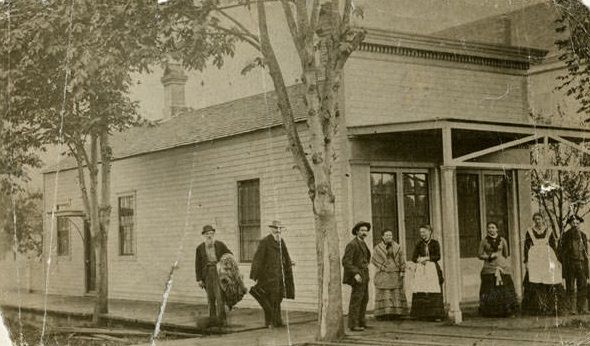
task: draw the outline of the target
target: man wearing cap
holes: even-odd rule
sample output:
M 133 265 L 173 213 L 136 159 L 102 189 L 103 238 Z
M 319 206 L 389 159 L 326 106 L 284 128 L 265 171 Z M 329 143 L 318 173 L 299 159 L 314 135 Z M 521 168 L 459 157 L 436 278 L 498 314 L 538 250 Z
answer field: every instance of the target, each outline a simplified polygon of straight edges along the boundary
M 351 286 L 352 288 L 349 305 L 348 320 L 348 326 L 351 331 L 362 331 L 367 327 L 365 317 L 366 309 L 368 301 L 368 294 L 369 272 L 368 266 L 371 256 L 370 251 L 364 240 L 366 238 L 371 227 L 370 223 L 362 221 L 353 226 L 352 234 L 356 237 L 347 244 L 342 261 L 344 270 L 343 279 L 343 283 Z
M 202 232 L 206 240 L 196 248 L 195 263 L 196 279 L 201 288 L 205 289 L 207 294 L 209 309 L 209 313 L 211 321 L 222 325 L 226 324 L 225 306 L 220 286 L 217 268 L 217 264 L 223 255 L 231 252 L 223 242 L 214 240 L 215 230 L 211 225 L 204 225 Z
M 270 234 L 261 240 L 255 253 L 252 263 L 250 274 L 250 278 L 258 283 L 251 289 L 251 293 L 258 301 L 264 310 L 265 318 L 265 326 L 270 327 L 279 327 L 283 326 L 280 307 L 283 298 L 294 299 L 295 294 L 292 267 L 293 264 L 291 260 L 285 243 L 280 234 L 285 230 L 280 221 L 275 220 L 269 226 Z
M 572 215 L 568 220 L 570 227 L 563 235 L 560 241 L 559 251 L 563 267 L 562 271 L 566 284 L 566 290 L 572 314 L 579 313 L 588 313 L 587 300 L 586 296 L 588 275 L 588 253 L 587 237 L 582 231 L 580 227 L 584 220 L 580 216 Z M 577 289 L 577 298 L 576 295 L 576 287 Z

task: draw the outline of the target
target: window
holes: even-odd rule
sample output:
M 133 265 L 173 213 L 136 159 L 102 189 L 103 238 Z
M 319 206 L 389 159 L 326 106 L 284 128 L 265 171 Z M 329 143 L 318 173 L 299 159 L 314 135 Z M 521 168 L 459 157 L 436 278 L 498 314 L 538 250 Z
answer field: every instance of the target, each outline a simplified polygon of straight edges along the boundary
M 403 173 L 404 216 L 404 222 L 406 233 L 406 255 L 411 256 L 418 241 L 420 239 L 418 227 L 430 223 L 429 193 L 428 180 L 428 174 L 422 173 Z
M 477 254 L 481 237 L 480 201 L 479 186 L 479 174 L 469 174 L 457 173 L 458 216 L 460 244 L 460 258 L 466 258 L 477 257 Z
M 498 226 L 499 235 L 505 238 L 508 244 L 510 243 L 509 237 L 508 208 L 508 183 L 507 178 L 503 175 L 485 175 L 485 201 L 486 211 L 485 216 L 486 222 L 495 222 Z M 510 247 L 507 250 L 509 254 Z
M 118 207 L 119 229 L 119 251 L 120 255 L 125 256 L 134 255 L 135 251 L 134 246 L 134 233 L 135 229 L 134 225 L 135 207 L 135 195 L 128 195 L 126 196 L 122 196 L 118 198 Z
M 67 217 L 57 217 L 57 252 L 58 256 L 68 256 L 70 253 L 70 228 L 69 221 Z
M 261 236 L 260 207 L 260 183 L 259 179 L 238 181 L 238 220 L 240 251 L 240 262 L 251 262 Z
M 381 241 L 382 231 L 388 228 L 394 230 L 394 239 L 399 243 L 397 201 L 396 177 L 395 173 L 371 173 L 371 202 L 373 234 L 373 241 L 374 245 Z
M 486 233 L 486 226 L 487 222 L 495 222 L 498 226 L 499 234 L 509 242 L 508 197 L 509 187 L 507 177 L 501 174 L 469 173 L 457 173 L 457 190 L 458 214 L 461 258 L 472 258 L 477 256 L 480 241 Z

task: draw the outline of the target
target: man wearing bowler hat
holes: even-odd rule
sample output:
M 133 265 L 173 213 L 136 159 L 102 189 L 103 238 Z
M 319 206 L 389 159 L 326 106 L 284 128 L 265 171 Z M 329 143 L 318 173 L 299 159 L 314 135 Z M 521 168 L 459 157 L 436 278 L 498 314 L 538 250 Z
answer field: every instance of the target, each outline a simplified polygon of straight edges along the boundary
M 570 227 L 562 236 L 560 240 L 559 252 L 562 265 L 562 274 L 566 284 L 566 291 L 572 315 L 573 314 L 580 313 L 584 314 L 588 313 L 587 298 L 587 285 L 589 265 L 588 264 L 588 252 L 587 237 L 581 229 L 581 225 L 584 221 L 582 217 L 573 214 L 568 220 Z
M 202 234 L 206 240 L 196 248 L 195 263 L 196 279 L 201 288 L 205 289 L 207 294 L 210 318 L 211 322 L 221 325 L 225 325 L 226 321 L 225 306 L 220 286 L 217 265 L 218 261 L 223 255 L 231 252 L 223 242 L 214 240 L 215 230 L 211 225 L 205 225 L 202 230 Z
M 370 223 L 362 221 L 353 226 L 352 234 L 356 237 L 347 244 L 342 261 L 344 270 L 343 279 L 343 283 L 351 286 L 352 288 L 349 305 L 348 320 L 348 326 L 351 331 L 363 331 L 367 326 L 365 318 L 366 309 L 368 301 L 368 294 L 369 272 L 368 266 L 371 256 L 370 251 L 364 240 L 366 238 L 371 227 Z
M 250 274 L 250 278 L 256 282 L 255 286 L 251 288 L 250 293 L 255 297 L 262 307 L 264 311 L 266 327 L 279 327 L 283 326 L 280 307 L 283 298 L 294 299 L 295 294 L 292 267 L 293 264 L 291 260 L 285 243 L 281 236 L 281 234 L 285 229 L 280 221 L 274 220 L 268 226 L 271 233 L 261 240 L 255 253 L 252 263 Z

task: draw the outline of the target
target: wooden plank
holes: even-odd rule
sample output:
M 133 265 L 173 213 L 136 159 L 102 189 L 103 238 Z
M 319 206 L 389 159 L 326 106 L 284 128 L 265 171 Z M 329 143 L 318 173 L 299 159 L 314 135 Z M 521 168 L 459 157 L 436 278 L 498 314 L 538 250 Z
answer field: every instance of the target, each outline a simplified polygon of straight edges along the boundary
M 531 170 L 535 169 L 538 170 L 550 170 L 582 172 L 590 172 L 590 167 L 579 167 L 563 166 L 541 165 L 522 164 L 506 163 L 500 163 L 474 162 L 463 162 L 457 167 L 468 168 L 491 169 L 513 170 L 512 169 Z
M 537 139 L 541 136 L 536 134 L 535 135 L 531 135 L 520 139 L 508 142 L 488 148 L 467 154 L 454 159 L 452 160 L 458 165 L 463 162 L 479 157 L 496 152 L 530 142 Z
M 548 136 L 551 138 L 563 144 L 578 150 L 586 154 L 590 155 L 590 149 L 589 149 L 578 144 L 567 140 L 559 136 Z

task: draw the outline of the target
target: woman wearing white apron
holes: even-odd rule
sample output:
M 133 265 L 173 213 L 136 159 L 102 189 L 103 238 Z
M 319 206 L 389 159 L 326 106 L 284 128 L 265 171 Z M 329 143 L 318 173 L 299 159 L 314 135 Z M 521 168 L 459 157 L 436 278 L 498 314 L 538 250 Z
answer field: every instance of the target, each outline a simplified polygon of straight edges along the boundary
M 440 246 L 438 242 L 432 238 L 432 229 L 428 224 L 419 228 L 421 240 L 417 243 L 413 254 L 412 261 L 416 263 L 416 267 L 414 276 L 412 302 L 411 309 L 411 317 L 419 319 L 426 319 L 438 321 L 444 318 L 445 314 L 442 293 L 442 284 L 444 280 L 441 269 L 438 263 L 441 257 Z
M 555 234 L 545 224 L 542 214 L 537 212 L 533 216 L 533 221 L 534 225 L 528 230 L 525 236 L 524 253 L 524 262 L 527 268 L 526 274 L 524 280 L 524 292 L 522 306 L 523 312 L 534 315 L 556 314 L 566 307 L 563 305 L 565 301 L 565 293 L 562 283 L 562 268 L 557 256 L 557 240 Z

